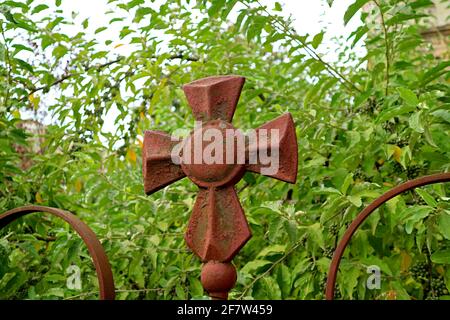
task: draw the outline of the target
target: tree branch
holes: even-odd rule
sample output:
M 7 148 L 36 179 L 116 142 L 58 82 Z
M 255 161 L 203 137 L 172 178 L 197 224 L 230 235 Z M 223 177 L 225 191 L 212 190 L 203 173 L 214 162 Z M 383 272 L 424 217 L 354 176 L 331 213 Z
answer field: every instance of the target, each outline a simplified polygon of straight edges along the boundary
M 10 56 L 9 49 L 4 31 L 3 24 L 4 23 L 0 23 L 1 34 L 4 42 L 5 50 L 5 61 L 7 65 L 6 67 L 7 71 L 7 81 L 6 92 L 4 101 L 4 105 L 7 110 L 8 108 L 8 102 L 10 93 L 11 81 L 11 69 Z
M 51 84 L 39 87 L 32 90 L 28 93 L 28 96 L 40 91 L 48 91 L 51 87 L 55 86 L 72 77 L 78 75 L 82 74 L 78 72 L 76 73 L 71 73 L 64 75 L 60 78 L 51 83 Z M 116 59 L 103 64 L 87 67 L 84 69 L 86 72 L 90 70 L 95 69 L 99 71 L 109 66 L 119 62 L 124 58 L 120 57 Z M 24 101 L 27 97 L 23 97 L 23 98 L 18 101 Z
M 82 74 L 78 72 L 76 73 L 71 73 L 64 75 L 60 78 L 51 83 L 51 84 L 39 87 L 32 90 L 28 93 L 28 96 L 37 92 L 42 91 L 47 91 L 52 87 L 57 85 L 74 76 Z M 107 62 L 103 64 L 86 67 L 84 70 L 86 71 L 93 70 L 101 71 L 101 70 L 119 62 L 125 58 L 123 56 L 114 60 Z M 198 57 L 191 56 L 187 56 L 182 53 L 178 53 L 180 54 L 173 55 L 168 58 L 170 60 L 180 59 L 188 61 L 199 61 Z M 27 98 L 25 97 L 18 101 L 23 101 Z M 155 56 L 151 58 L 156 58 Z

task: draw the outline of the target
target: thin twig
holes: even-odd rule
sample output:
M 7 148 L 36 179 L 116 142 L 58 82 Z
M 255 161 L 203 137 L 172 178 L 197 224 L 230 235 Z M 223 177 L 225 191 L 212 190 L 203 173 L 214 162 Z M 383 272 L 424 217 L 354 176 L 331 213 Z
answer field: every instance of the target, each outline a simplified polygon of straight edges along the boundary
M 383 11 L 381 6 L 377 0 L 372 0 L 379 9 L 380 13 L 381 22 L 384 34 L 385 50 L 386 69 L 385 70 L 385 95 L 388 96 L 389 89 L 390 75 L 390 48 L 388 38 L 388 32 L 384 17 Z
M 358 92 L 363 92 L 342 74 L 334 67 L 329 63 L 322 59 L 318 53 L 317 53 L 302 40 L 285 25 L 276 19 L 272 19 L 277 30 L 285 33 L 292 39 L 296 42 L 303 46 L 305 50 L 310 57 L 324 65 L 328 73 L 339 81 L 344 84 L 347 89 L 352 89 Z M 273 17 L 262 4 L 257 0 L 256 2 L 262 9 L 266 13 L 268 17 Z M 250 8 L 249 4 L 242 2 L 247 8 Z
M 28 96 L 40 91 L 48 91 L 51 87 L 55 86 L 72 77 L 80 74 L 82 73 L 78 72 L 76 73 L 71 73 L 64 75 L 60 78 L 51 83 L 51 84 L 39 87 L 32 90 L 28 93 Z M 109 66 L 119 62 L 124 58 L 122 57 L 117 58 L 117 59 L 107 62 L 103 64 L 93 66 L 85 68 L 84 71 L 87 71 L 86 72 L 90 70 L 95 69 L 99 71 Z M 20 101 L 23 101 L 27 97 L 23 97 Z
M 11 81 L 11 66 L 9 49 L 4 31 L 3 24 L 4 23 L 0 23 L 0 27 L 2 36 L 4 42 L 5 50 L 5 61 L 7 65 L 7 83 L 5 97 L 4 101 L 4 105 L 7 110 L 8 106 L 8 103 L 10 91 Z
M 81 72 L 77 72 L 75 73 L 71 73 L 64 75 L 60 78 L 51 83 L 51 84 L 39 87 L 32 90 L 28 93 L 28 96 L 35 93 L 39 91 L 46 91 L 53 87 L 74 76 L 81 75 Z M 91 70 L 95 70 L 100 71 L 105 68 L 112 65 L 117 63 L 123 60 L 125 58 L 122 56 L 114 60 L 101 64 L 87 67 L 83 70 L 86 72 Z M 170 60 L 181 59 L 189 61 L 199 61 L 198 57 L 184 55 L 183 53 L 178 53 L 167 58 Z M 20 100 L 20 101 L 24 101 L 25 97 Z M 155 56 L 151 58 L 156 58 Z
M 303 243 L 303 237 L 287 251 L 283 257 L 273 263 L 268 270 L 254 278 L 254 280 L 248 285 L 247 285 L 237 299 L 242 299 L 251 287 L 253 287 L 256 282 L 271 272 L 275 267 L 276 266 L 282 262 L 294 251 Z

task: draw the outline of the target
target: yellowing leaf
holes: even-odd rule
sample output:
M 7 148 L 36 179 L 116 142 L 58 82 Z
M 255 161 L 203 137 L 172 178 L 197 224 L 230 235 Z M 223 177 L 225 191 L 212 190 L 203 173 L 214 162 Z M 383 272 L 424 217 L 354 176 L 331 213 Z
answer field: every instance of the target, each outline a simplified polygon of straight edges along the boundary
M 40 100 L 40 97 L 38 96 L 33 95 L 35 94 L 30 94 L 28 97 L 29 100 L 35 110 L 38 109 L 39 104 Z
M 141 111 L 139 114 L 141 120 L 145 118 L 145 116 L 144 112 Z
M 41 249 L 42 245 L 38 242 L 37 242 L 33 244 L 33 246 L 37 252 L 38 251 Z
M 436 266 L 436 270 L 440 275 L 444 276 L 446 272 L 444 268 L 441 266 Z
M 19 119 L 21 118 L 21 114 L 19 110 L 15 110 L 12 112 L 12 116 L 13 115 L 15 119 Z
M 137 141 L 141 149 L 143 148 L 143 144 L 142 140 L 138 138 Z
M 83 187 L 83 185 L 82 181 L 78 179 L 79 180 L 76 180 L 75 184 L 75 188 L 78 193 L 81 192 L 81 191 Z
M 379 165 L 383 165 L 384 163 L 384 159 L 380 158 L 381 159 L 377 160 L 377 162 Z
M 402 149 L 399 147 L 398 146 L 394 146 L 393 158 L 399 163 L 401 162 Z
M 127 154 L 126 152 L 126 157 L 128 161 L 132 163 L 136 163 L 137 158 L 136 154 L 133 149 L 128 149 Z
M 37 192 L 35 196 L 36 202 L 40 204 L 44 202 L 40 193 L 41 192 Z
M 391 290 L 386 293 L 387 300 L 396 300 L 397 296 L 397 294 L 395 290 Z
M 412 261 L 411 257 L 407 252 L 403 251 L 401 253 L 401 263 L 400 268 L 401 272 L 404 272 L 409 269 L 410 264 L 411 266 L 411 261 Z
M 115 45 L 114 48 L 115 49 L 120 47 L 124 45 L 125 44 L 118 43 L 120 44 Z

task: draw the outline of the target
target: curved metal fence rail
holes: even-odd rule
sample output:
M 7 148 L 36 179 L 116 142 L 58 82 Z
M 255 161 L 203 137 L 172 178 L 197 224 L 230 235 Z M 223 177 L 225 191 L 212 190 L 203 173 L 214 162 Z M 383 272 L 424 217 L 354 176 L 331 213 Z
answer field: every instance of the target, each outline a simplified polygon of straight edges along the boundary
M 328 275 L 326 287 L 326 300 L 333 300 L 334 296 L 336 278 L 342 256 L 353 235 L 363 222 L 378 208 L 387 201 L 404 192 L 426 185 L 446 182 L 450 182 L 450 173 L 441 173 L 422 177 L 408 181 L 393 188 L 385 193 L 374 201 L 362 211 L 360 213 L 349 226 L 339 243 L 334 253 L 331 263 Z
M 95 234 L 87 225 L 74 215 L 72 213 L 59 209 L 50 207 L 29 205 L 17 208 L 8 211 L 0 215 L 0 229 L 17 219 L 25 215 L 36 212 L 42 212 L 49 213 L 66 221 L 79 235 L 85 243 L 92 258 L 96 271 L 99 283 L 100 295 L 101 300 L 115 300 L 115 289 L 113 277 L 110 265 L 108 259 L 102 246 Z

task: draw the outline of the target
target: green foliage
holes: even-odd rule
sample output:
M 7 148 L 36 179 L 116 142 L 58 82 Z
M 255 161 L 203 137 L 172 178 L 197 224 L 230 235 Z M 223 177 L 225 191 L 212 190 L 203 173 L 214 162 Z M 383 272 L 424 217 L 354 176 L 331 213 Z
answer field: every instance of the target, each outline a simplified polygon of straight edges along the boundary
M 299 148 L 298 183 L 290 185 L 250 173 L 236 186 L 254 236 L 234 260 L 240 275 L 230 298 L 255 299 L 322 299 L 327 270 L 337 241 L 359 211 L 392 186 L 421 175 L 450 170 L 449 61 L 433 57 L 433 49 L 419 34 L 427 25 L 429 1 L 356 1 L 345 11 L 344 22 L 361 17 L 362 25 L 348 36 L 336 63 L 328 63 L 319 52 L 326 29 L 316 35 L 298 34 L 284 16 L 282 6 L 276 2 L 267 8 L 254 0 L 226 1 L 167 1 L 159 6 L 142 0 L 109 0 L 109 25 L 120 25 L 119 39 L 97 40 L 108 33 L 108 25 L 89 32 L 88 19 L 76 26 L 78 33 L 68 34 L 65 27 L 73 22 L 58 7 L 31 0 L 3 1 L 0 10 L 1 37 L 0 46 L 0 212 L 31 203 L 63 208 L 76 214 L 98 234 L 111 261 L 119 299 L 197 299 L 205 296 L 199 280 L 201 262 L 186 249 L 183 236 L 198 190 L 188 181 L 181 181 L 151 196 L 143 195 L 141 148 L 144 129 L 171 131 L 193 125 L 193 118 L 180 86 L 193 80 L 215 74 L 239 74 L 248 78 L 234 118 L 237 127 L 254 128 L 289 110 L 295 119 Z M 380 208 L 356 233 L 344 255 L 337 284 L 338 297 L 345 299 L 406 299 L 447 298 L 450 281 L 450 201 L 448 185 L 434 185 L 399 196 Z M 81 240 L 62 222 L 37 213 L 19 220 L 0 232 L 0 299 L 65 299 L 97 297 L 98 287 L 92 262 Z M 38 120 L 51 115 L 53 124 L 47 126 L 36 151 L 36 136 L 27 135 L 18 123 L 31 115 Z M 366 266 L 379 265 L 382 274 L 381 289 L 368 290 Z M 69 265 L 80 266 L 82 290 L 69 289 L 66 285 Z M 362 59 L 353 54 L 352 48 L 363 38 L 367 52 Z M 123 45 L 132 49 L 129 56 L 114 54 Z M 107 132 L 105 121 L 114 122 L 115 133 Z M 327 1 L 332 10 L 340 2 Z M 364 4 L 374 4 L 361 13 Z M 32 165 L 23 167 L 25 159 Z

